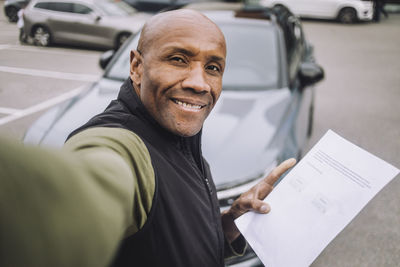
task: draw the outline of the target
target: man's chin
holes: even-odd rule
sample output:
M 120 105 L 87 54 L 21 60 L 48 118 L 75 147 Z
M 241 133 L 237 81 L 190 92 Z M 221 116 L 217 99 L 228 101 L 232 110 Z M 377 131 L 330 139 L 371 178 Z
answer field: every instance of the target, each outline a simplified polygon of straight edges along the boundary
M 189 127 L 188 126 L 184 127 L 179 126 L 172 129 L 168 129 L 168 130 L 176 135 L 183 137 L 190 137 L 194 136 L 199 133 L 202 128 L 201 126 Z
M 201 129 L 194 131 L 179 131 L 175 132 L 175 134 L 180 136 L 183 137 L 190 137 L 194 136 L 199 133 Z

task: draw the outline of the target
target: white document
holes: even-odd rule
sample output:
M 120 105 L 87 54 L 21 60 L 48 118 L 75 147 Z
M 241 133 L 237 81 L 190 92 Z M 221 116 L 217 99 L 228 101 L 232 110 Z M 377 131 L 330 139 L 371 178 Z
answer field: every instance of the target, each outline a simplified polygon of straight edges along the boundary
M 360 211 L 381 189 L 399 173 L 398 169 L 344 139 L 329 129 L 323 137 L 307 154 L 286 176 L 276 187 L 265 200 L 271 207 L 270 213 L 262 215 L 251 212 L 244 214 L 235 221 L 239 229 L 265 266 L 270 267 L 296 267 L 309 266 L 329 243 Z

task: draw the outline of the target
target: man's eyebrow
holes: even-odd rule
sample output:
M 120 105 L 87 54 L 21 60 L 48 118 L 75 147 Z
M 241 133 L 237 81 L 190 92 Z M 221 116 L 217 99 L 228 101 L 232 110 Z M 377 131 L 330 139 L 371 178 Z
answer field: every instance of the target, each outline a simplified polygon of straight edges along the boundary
M 221 62 L 225 62 L 225 58 L 223 57 L 221 57 L 213 55 L 214 56 L 210 56 L 209 61 Z
M 170 53 L 180 53 L 186 55 L 190 57 L 192 57 L 196 55 L 196 53 L 190 50 L 183 48 L 179 47 L 175 47 L 173 46 L 165 49 L 165 53 L 169 54 Z M 212 56 L 209 56 L 209 61 L 216 61 L 221 62 L 219 61 L 225 62 L 225 58 L 223 57 L 218 56 L 214 55 L 210 55 Z
M 196 55 L 195 54 L 195 53 L 187 49 L 179 47 L 177 47 L 171 46 L 173 47 L 169 47 L 165 49 L 165 53 L 180 53 L 191 57 Z

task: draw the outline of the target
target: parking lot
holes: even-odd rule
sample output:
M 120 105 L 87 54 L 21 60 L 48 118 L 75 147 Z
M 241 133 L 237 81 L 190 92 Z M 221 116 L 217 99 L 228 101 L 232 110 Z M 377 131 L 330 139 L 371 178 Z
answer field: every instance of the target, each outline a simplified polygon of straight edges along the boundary
M 317 60 L 325 69 L 326 79 L 317 86 L 314 127 L 314 131 L 309 146 L 313 145 L 328 129 L 332 129 L 346 138 L 397 167 L 400 167 L 400 77 L 400 13 L 390 13 L 388 19 L 383 18 L 380 23 L 364 23 L 353 25 L 342 25 L 334 22 L 312 21 L 308 20 L 303 22 L 307 37 L 314 45 Z M 31 123 L 50 107 L 79 93 L 81 87 L 96 79 L 102 74 L 97 62 L 102 51 L 63 47 L 41 48 L 19 44 L 17 26 L 8 22 L 1 11 L 0 22 L 0 134 L 21 139 Z M 374 198 L 368 205 L 324 251 L 311 266 L 399 266 L 400 258 L 400 182 L 398 176 Z
M 314 131 L 310 144 L 314 144 L 329 127 L 356 144 L 400 168 L 400 108 L 398 104 L 400 96 L 400 14 L 389 14 L 389 19 L 383 19 L 379 24 L 371 23 L 356 25 L 340 25 L 336 23 L 309 21 L 303 23 L 309 38 L 315 46 L 316 54 L 319 61 L 324 67 L 326 72 L 326 78 L 317 88 Z M 400 181 L 398 176 L 385 187 L 338 236 L 311 266 L 399 266 L 400 258 L 400 196 Z

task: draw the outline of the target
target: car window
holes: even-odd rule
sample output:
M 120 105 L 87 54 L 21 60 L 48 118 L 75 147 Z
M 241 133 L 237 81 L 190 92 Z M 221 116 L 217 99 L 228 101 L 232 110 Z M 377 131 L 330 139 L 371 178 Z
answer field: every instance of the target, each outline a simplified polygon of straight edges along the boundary
M 77 3 L 73 4 L 73 11 L 74 13 L 83 14 L 89 14 L 94 11 L 93 10 L 85 5 L 79 4 L 75 4 Z
M 270 88 L 277 88 L 280 76 L 279 71 L 280 70 L 278 42 L 277 33 L 273 27 L 266 27 L 263 23 L 262 25 L 246 24 L 242 25 L 238 24 L 234 25 L 228 24 L 219 24 L 219 25 L 225 36 L 227 44 L 227 62 L 223 80 L 224 90 L 264 90 Z M 122 80 L 126 79 L 129 74 L 129 51 L 136 48 L 139 35 L 137 35 L 124 50 L 119 53 L 115 61 L 111 62 L 112 66 L 105 75 L 108 78 Z
M 44 9 L 48 9 L 48 4 L 50 3 L 46 2 L 40 2 L 38 3 L 37 3 L 33 6 L 36 8 Z
M 136 11 L 135 9 L 131 7 L 127 4 L 125 2 L 121 1 L 104 0 L 102 1 L 96 1 L 96 4 L 99 9 L 105 14 L 109 16 L 126 16 L 135 13 Z
M 293 82 L 295 78 L 296 80 L 298 68 L 301 62 L 304 46 L 304 38 L 302 30 L 298 20 L 294 16 L 293 19 L 288 21 L 288 27 L 287 29 L 288 33 L 286 37 L 287 42 L 289 47 L 288 48 L 288 55 L 289 75 L 290 81 Z
M 272 27 L 267 27 L 264 25 L 237 25 L 224 24 L 219 25 L 225 36 L 225 38 L 228 46 L 226 68 L 223 81 L 225 90 L 260 90 L 268 88 L 276 88 L 278 83 L 279 73 L 277 39 L 276 33 Z
M 289 79 L 292 84 L 297 77 L 298 68 L 301 62 L 305 46 L 304 43 L 304 35 L 302 31 L 301 24 L 298 18 L 292 14 L 289 10 L 284 7 L 274 7 L 278 11 L 277 22 L 282 29 L 284 35 L 285 41 L 287 60 L 289 75 Z
M 72 3 L 62 2 L 40 2 L 42 3 L 38 3 L 34 6 L 37 8 L 45 9 L 53 11 L 64 12 L 73 12 Z

